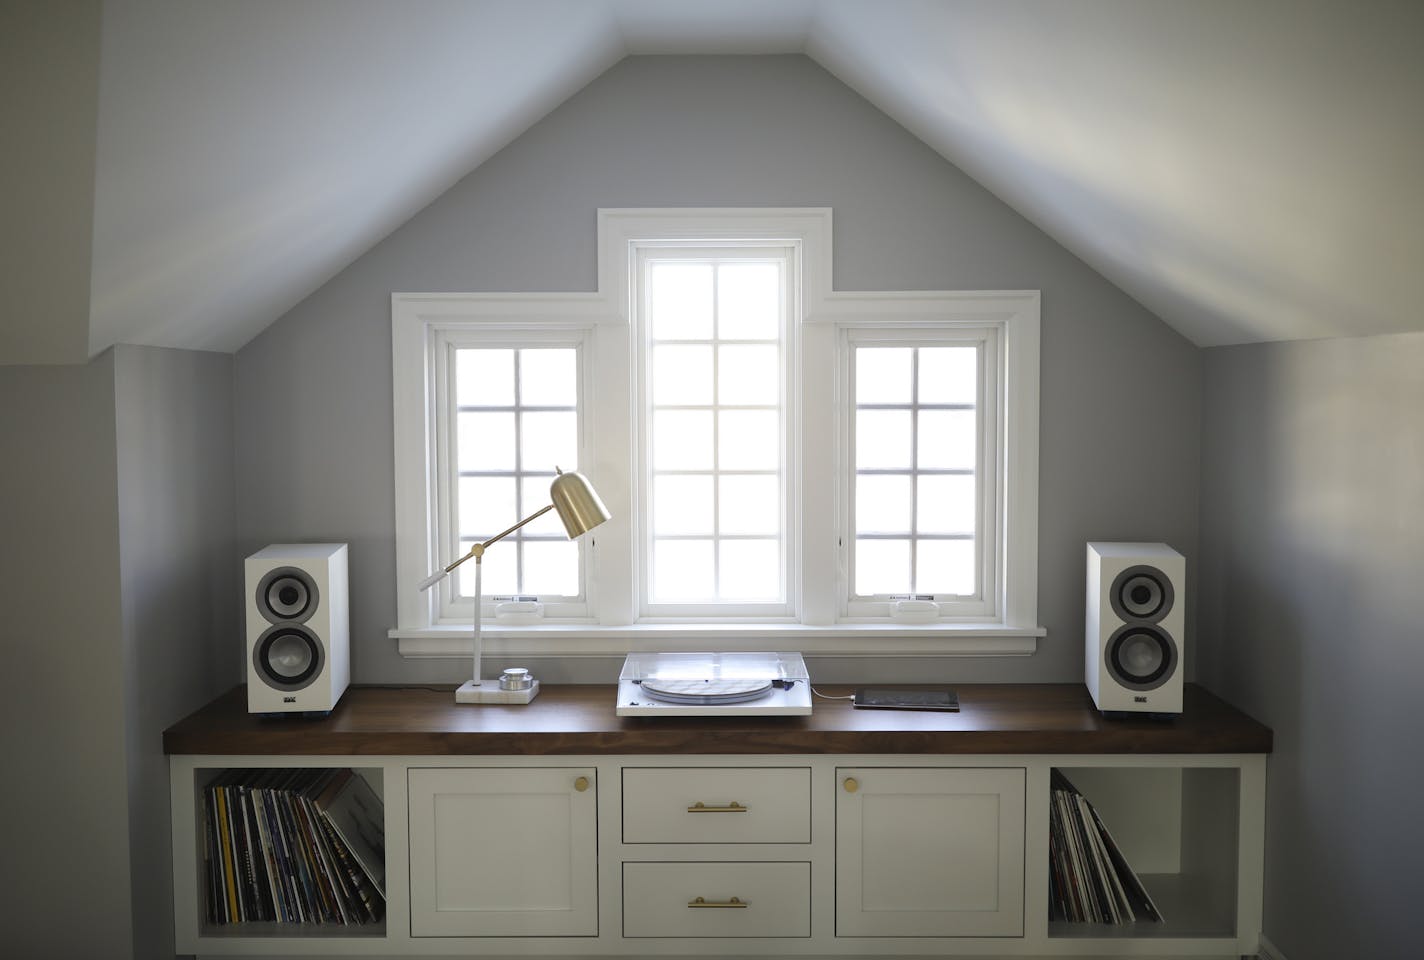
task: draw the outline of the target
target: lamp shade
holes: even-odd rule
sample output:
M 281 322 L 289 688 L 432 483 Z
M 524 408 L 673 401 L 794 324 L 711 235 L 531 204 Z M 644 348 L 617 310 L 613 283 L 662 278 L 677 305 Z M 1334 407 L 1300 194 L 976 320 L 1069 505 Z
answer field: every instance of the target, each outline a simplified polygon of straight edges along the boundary
M 611 515 L 587 479 L 579 472 L 559 473 L 550 486 L 550 494 L 553 505 L 563 523 L 569 538 L 574 539 L 610 519 Z

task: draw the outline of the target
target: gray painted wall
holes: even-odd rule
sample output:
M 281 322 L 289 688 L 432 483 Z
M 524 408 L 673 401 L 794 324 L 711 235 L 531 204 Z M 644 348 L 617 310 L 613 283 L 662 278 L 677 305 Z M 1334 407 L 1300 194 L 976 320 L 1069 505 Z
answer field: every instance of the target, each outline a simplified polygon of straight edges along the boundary
M 101 14 L 99 0 L 46 0 L 46 2 L 0 2 L 0 127 L 5 133 L 5 147 L 0 152 L 0 312 L 0 364 L 75 363 L 87 359 L 92 226 L 97 140 L 99 43 Z
M 1051 633 L 1034 659 L 891 664 L 873 678 L 863 662 L 813 664 L 819 680 L 923 678 L 1065 681 L 1080 680 L 1085 541 L 1092 538 L 1166 540 L 1192 557 L 1196 548 L 1201 360 L 1195 348 L 872 106 L 804 56 L 767 57 L 635 57 L 609 70 L 238 352 L 236 370 L 238 533 L 245 552 L 275 541 L 341 539 L 351 543 L 354 680 L 358 682 L 459 681 L 463 661 L 405 663 L 385 634 L 395 623 L 390 323 L 389 295 L 395 291 L 590 291 L 596 287 L 595 216 L 600 206 L 821 205 L 835 209 L 834 285 L 838 289 L 1036 289 L 1043 290 L 1040 617 Z M 548 679 L 607 681 L 616 676 L 617 662 L 540 665 Z
M 107 353 L 86 366 L 0 367 L 0 511 L 4 512 L 0 552 L 0 640 L 6 661 L 0 723 L 5 769 L 0 808 L 5 840 L 0 868 L 4 923 L 0 938 L 7 957 L 131 957 L 129 806 L 125 790 L 125 715 L 119 569 L 119 513 L 115 486 L 114 357 Z
M 1424 766 L 1418 761 L 1424 730 L 1420 699 L 1424 660 L 1424 382 L 1424 334 L 1205 350 L 1202 511 L 1201 681 L 1275 729 L 1275 751 L 1269 762 L 1264 932 L 1289 960 L 1418 956 L 1418 870 L 1424 839 L 1417 799 L 1424 794 Z
M 2 940 L 7 957 L 148 958 L 173 956 L 172 883 L 167 761 L 162 752 L 161 730 L 240 680 L 240 568 L 234 543 L 232 357 L 223 355 L 120 346 L 83 365 L 0 367 L 0 491 L 4 536 L 0 556 L 0 639 L 7 656 L 6 691 L 0 706 L 7 789 L 0 791 L 0 821 L 8 825 L 0 872 L 5 901 Z
M 231 355 L 119 345 L 114 350 L 114 406 L 119 528 L 119 563 L 122 598 L 122 675 L 134 956 L 142 958 L 173 956 L 171 833 L 167 759 L 162 750 L 162 730 L 241 680 L 241 568 L 234 540 L 232 361 Z

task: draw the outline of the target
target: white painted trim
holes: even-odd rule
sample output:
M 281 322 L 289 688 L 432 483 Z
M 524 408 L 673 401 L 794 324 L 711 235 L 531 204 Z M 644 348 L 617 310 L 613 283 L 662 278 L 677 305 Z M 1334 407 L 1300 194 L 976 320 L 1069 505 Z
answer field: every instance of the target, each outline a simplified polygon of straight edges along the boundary
M 822 626 L 787 623 L 642 623 L 611 627 L 590 624 L 543 624 L 514 627 L 486 626 L 481 630 L 485 656 L 512 656 L 531 659 L 621 656 L 647 648 L 654 641 L 662 652 L 757 651 L 790 646 L 807 655 L 869 657 L 982 656 L 1028 656 L 1036 652 L 1038 638 L 1047 634 L 1042 628 L 1029 631 L 971 625 L 939 625 L 908 627 L 898 624 L 869 623 Z M 470 629 L 453 627 L 389 630 L 403 657 L 469 659 Z
M 476 327 L 485 332 L 538 328 L 551 331 L 598 329 L 611 323 L 607 301 L 595 294 L 512 294 L 508 293 L 422 294 L 392 294 L 392 336 L 397 622 L 402 625 L 427 625 L 440 622 L 439 591 L 421 592 L 416 585 L 449 558 L 440 557 L 440 534 L 435 528 L 434 512 L 440 491 L 429 456 L 437 424 L 436 399 L 432 386 L 436 378 L 437 344 L 445 332 Z M 589 417 L 586 433 L 600 429 Z
M 799 241 L 802 250 L 803 318 L 811 312 L 810 306 L 828 298 L 831 291 L 831 243 L 832 209 L 823 207 L 757 208 L 606 208 L 598 210 L 599 292 L 621 311 L 627 311 L 631 281 L 630 244 L 640 240 L 687 240 L 691 241 L 742 240 Z

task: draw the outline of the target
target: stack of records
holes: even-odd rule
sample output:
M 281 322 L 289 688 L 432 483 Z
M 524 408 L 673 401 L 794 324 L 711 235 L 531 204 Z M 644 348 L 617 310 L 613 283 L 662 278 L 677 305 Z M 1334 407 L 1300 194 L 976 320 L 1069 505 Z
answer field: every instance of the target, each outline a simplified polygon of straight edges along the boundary
M 385 910 L 384 815 L 382 802 L 368 783 L 351 769 L 228 769 L 204 789 L 204 856 L 207 878 L 207 922 L 216 925 L 257 922 L 350 925 L 373 924 L 383 919 Z
M 1056 768 L 1052 772 L 1050 814 L 1050 920 L 1119 925 L 1130 924 L 1140 920 L 1161 921 L 1162 917 L 1136 874 L 1131 868 L 1092 805 Z

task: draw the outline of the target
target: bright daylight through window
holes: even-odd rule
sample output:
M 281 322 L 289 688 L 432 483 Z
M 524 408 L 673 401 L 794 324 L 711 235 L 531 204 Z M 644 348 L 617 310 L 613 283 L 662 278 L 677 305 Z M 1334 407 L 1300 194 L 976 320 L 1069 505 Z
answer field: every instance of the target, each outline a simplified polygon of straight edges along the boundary
M 656 637 L 661 650 L 697 649 L 715 624 L 720 649 L 793 649 L 805 652 L 1030 652 L 1036 635 L 1037 539 L 1038 294 L 1033 292 L 838 292 L 830 284 L 830 211 L 820 207 L 764 210 L 604 210 L 599 213 L 599 292 L 588 294 L 395 294 L 392 303 L 395 388 L 398 624 L 391 632 L 409 657 L 454 652 L 474 613 L 472 572 L 461 567 L 435 590 L 417 589 L 426 573 L 547 505 L 555 470 L 584 472 L 599 490 L 614 520 L 571 542 L 552 512 L 513 532 L 483 563 L 484 615 L 508 598 L 538 598 L 543 626 L 523 633 L 503 621 L 488 623 L 492 652 L 623 653 L 640 637 Z
M 698 613 L 670 605 L 775 603 L 782 615 L 787 594 L 785 348 L 787 251 L 771 256 L 751 251 L 706 252 L 647 250 L 641 262 L 640 318 L 646 345 L 643 475 L 649 491 L 643 518 L 647 534 L 646 611 Z

